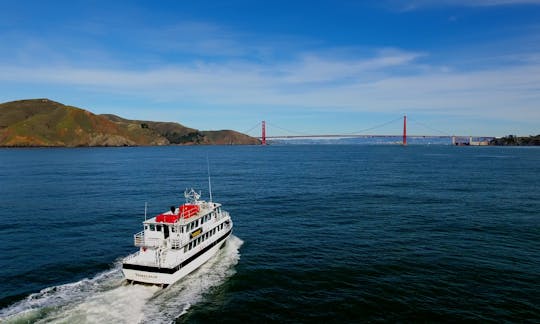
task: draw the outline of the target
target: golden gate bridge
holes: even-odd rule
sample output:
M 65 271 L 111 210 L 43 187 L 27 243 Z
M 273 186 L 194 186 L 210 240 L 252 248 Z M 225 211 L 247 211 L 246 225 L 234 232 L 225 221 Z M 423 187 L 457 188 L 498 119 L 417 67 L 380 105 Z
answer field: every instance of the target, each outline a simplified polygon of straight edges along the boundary
M 494 138 L 493 136 L 474 136 L 452 135 L 436 129 L 417 121 L 414 122 L 432 131 L 444 134 L 442 135 L 413 135 L 407 134 L 407 116 L 405 116 L 365 129 L 354 132 L 338 134 L 307 134 L 289 130 L 278 126 L 272 125 L 274 127 L 293 135 L 271 135 L 267 134 L 267 121 L 262 121 L 244 133 L 248 134 L 256 128 L 260 128 L 261 131 L 260 136 L 253 136 L 261 140 L 261 145 L 265 145 L 270 141 L 284 139 L 302 139 L 347 138 L 402 138 L 401 145 L 407 145 L 407 139 L 447 139 L 454 145 L 487 145 L 488 141 Z M 402 132 L 398 135 L 392 134 L 370 134 L 366 132 L 378 129 L 396 122 L 399 120 L 403 120 Z

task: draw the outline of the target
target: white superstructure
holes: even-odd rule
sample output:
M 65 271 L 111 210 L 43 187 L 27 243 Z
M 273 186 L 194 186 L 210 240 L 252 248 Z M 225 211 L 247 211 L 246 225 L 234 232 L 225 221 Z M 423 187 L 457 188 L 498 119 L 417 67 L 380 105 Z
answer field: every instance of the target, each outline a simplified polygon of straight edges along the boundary
M 129 282 L 139 282 L 166 286 L 175 282 L 199 267 L 212 257 L 224 244 L 232 232 L 233 224 L 228 212 L 222 210 L 221 204 L 199 200 L 200 194 L 192 189 L 185 192 L 186 203 L 177 208 L 173 206 L 171 210 L 144 221 L 144 230 L 134 235 L 134 245 L 139 247 L 139 251 L 124 258 L 122 268 L 124 275 Z

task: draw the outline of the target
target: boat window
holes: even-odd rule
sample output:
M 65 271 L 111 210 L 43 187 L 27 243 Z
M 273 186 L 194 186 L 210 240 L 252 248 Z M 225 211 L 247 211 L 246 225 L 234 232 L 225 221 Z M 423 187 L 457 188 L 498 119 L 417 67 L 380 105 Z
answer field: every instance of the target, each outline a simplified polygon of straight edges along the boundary
M 171 232 L 176 232 L 176 227 L 175 226 L 171 226 Z
M 161 231 L 161 225 L 156 225 L 156 231 Z
M 145 225 L 144 228 L 144 230 L 148 230 L 148 225 Z
M 164 237 L 165 239 L 169 237 L 169 226 L 165 225 L 163 225 Z
M 198 226 L 199 222 L 199 220 L 196 220 L 195 222 L 195 226 Z
M 155 226 L 153 224 L 149 225 L 149 227 L 150 231 L 154 231 L 155 230 Z
M 187 252 L 188 246 L 186 246 L 188 245 L 184 246 L 184 252 Z

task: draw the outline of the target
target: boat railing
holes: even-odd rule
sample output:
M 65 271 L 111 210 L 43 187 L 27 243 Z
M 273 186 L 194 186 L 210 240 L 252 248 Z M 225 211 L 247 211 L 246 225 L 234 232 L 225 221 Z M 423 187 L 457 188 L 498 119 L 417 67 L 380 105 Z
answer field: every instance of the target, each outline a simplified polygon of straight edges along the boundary
M 134 245 L 140 247 L 156 247 L 160 246 L 161 239 L 157 238 L 145 238 L 144 231 L 142 231 L 134 235 Z
M 128 261 L 136 257 L 140 254 L 140 251 L 138 251 L 134 253 L 129 255 L 126 257 L 125 257 L 123 261 Z
M 171 239 L 171 248 L 174 249 L 179 249 L 182 245 L 182 240 L 180 239 Z
M 221 217 L 218 218 L 220 219 L 229 217 L 229 212 L 226 211 L 222 211 L 221 213 Z

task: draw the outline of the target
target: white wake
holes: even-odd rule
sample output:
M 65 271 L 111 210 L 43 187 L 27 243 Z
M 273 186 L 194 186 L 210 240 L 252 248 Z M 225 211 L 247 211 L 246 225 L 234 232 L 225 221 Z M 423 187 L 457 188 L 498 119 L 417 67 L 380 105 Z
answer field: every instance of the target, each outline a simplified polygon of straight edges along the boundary
M 90 279 L 86 279 L 73 283 L 47 288 L 24 299 L 6 308 L 0 310 L 0 322 L 15 323 L 100 323 L 108 322 L 123 323 L 169 323 L 186 312 L 190 306 L 202 301 L 205 294 L 213 288 L 219 286 L 235 273 L 234 267 L 238 262 L 240 256 L 239 249 L 244 242 L 235 236 L 231 236 L 227 241 L 226 246 L 200 268 L 167 289 L 162 290 L 155 286 L 131 285 L 122 285 L 123 279 L 120 262 L 116 264 L 114 268 L 99 274 Z

